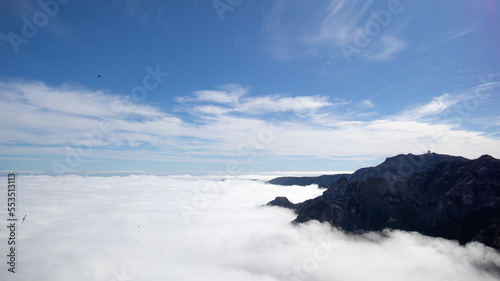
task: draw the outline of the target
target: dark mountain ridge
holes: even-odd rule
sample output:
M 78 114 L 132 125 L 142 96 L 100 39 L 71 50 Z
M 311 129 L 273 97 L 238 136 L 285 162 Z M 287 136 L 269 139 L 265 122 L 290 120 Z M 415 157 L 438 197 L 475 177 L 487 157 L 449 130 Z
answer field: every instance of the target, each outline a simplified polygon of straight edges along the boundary
M 280 177 L 273 179 L 267 182 L 275 185 L 290 186 L 294 185 L 303 186 L 309 186 L 307 185 L 317 184 L 319 188 L 327 188 L 333 183 L 343 177 L 349 177 L 351 174 L 337 174 L 335 175 L 324 175 L 316 177 Z
M 341 178 L 324 191 L 323 195 L 296 205 L 280 196 L 268 204 L 293 209 L 298 215 L 293 223 L 299 223 L 314 219 L 331 224 L 347 232 L 356 233 L 368 231 L 379 231 L 387 228 L 418 232 L 425 235 L 455 240 L 463 244 L 473 241 L 478 241 L 496 249 L 500 249 L 500 160 L 487 155 L 474 160 L 450 156 L 442 157 L 418 155 L 400 155 L 389 158 L 379 166 L 360 170 L 353 174 L 354 182 L 345 177 Z M 412 166 L 416 170 L 410 174 Z
M 402 154 L 387 158 L 384 162 L 377 166 L 373 167 L 362 168 L 351 174 L 324 175 L 317 177 L 280 177 L 267 181 L 272 184 L 287 186 L 294 185 L 305 186 L 313 184 L 317 184 L 319 188 L 327 188 L 332 184 L 343 177 L 347 178 L 349 182 L 365 180 L 369 178 L 376 177 L 384 178 L 398 181 L 399 180 L 404 180 L 416 171 L 424 171 L 435 164 L 446 161 L 457 160 L 464 161 L 468 159 L 462 157 L 452 156 L 433 153 L 422 154 L 424 155 Z

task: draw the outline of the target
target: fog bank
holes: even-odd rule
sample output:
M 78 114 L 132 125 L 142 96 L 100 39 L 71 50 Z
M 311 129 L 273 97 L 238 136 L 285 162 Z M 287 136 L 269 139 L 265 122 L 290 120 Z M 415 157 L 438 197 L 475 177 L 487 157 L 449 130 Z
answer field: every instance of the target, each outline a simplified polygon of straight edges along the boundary
M 277 207 L 261 206 L 277 196 L 287 196 L 291 201 L 298 202 L 317 196 L 323 192 L 314 186 L 304 187 L 282 187 L 248 179 L 180 176 L 128 176 L 124 177 L 40 176 L 26 176 L 18 178 L 17 215 L 22 218 L 26 214 L 26 221 L 19 225 L 17 235 L 17 265 L 15 274 L 10 274 L 4 261 L 0 275 L 3 281 L 7 277 L 13 280 L 190 280 L 382 280 L 494 280 L 498 279 L 480 268 L 500 268 L 500 258 L 497 252 L 478 243 L 473 243 L 463 247 L 454 242 L 400 231 L 388 231 L 383 235 L 373 233 L 362 236 L 348 236 L 326 224 L 314 222 L 293 226 L 290 222 L 295 216 L 291 211 Z M 7 251 L 6 234 L 5 226 L 0 234 L 2 257 Z M 6 194 L 1 193 L 0 200 L 6 203 Z

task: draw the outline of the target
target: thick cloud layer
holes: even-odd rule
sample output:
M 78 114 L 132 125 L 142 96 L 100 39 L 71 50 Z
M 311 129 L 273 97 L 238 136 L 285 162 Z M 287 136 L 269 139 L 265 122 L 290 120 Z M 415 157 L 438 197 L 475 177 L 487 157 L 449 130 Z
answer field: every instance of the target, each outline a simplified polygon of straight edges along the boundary
M 289 223 L 295 216 L 291 211 L 276 207 L 261 207 L 276 196 L 286 196 L 295 202 L 318 196 L 322 191 L 314 187 L 280 187 L 246 179 L 180 176 L 79 177 L 24 176 L 18 179 L 18 216 L 26 216 L 26 221 L 18 227 L 18 261 L 15 274 L 7 273 L 7 265 L 3 262 L 0 279 L 19 280 L 98 280 L 107 281 L 118 280 L 319 280 L 497 280 L 498 276 L 485 272 L 484 268 L 500 268 L 500 257 L 494 250 L 475 243 L 462 247 L 453 242 L 399 231 L 387 231 L 385 235 L 369 234 L 362 237 L 347 236 L 326 224 L 315 222 L 294 226 Z M 5 229 L 1 231 L 2 257 L 6 252 Z M 0 200 L 6 202 L 5 194 L 1 193 Z

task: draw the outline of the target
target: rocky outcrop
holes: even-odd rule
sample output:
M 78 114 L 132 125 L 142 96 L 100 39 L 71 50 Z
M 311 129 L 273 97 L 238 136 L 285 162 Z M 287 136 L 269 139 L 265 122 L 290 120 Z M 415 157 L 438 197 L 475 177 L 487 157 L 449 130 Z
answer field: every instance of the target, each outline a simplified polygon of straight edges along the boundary
M 299 203 L 295 204 L 291 202 L 285 197 L 277 197 L 273 200 L 271 201 L 266 205 L 273 206 L 277 206 L 286 208 L 291 209 L 295 211 L 297 211 L 301 208 L 302 204 L 303 203 Z
M 386 160 L 384 169 L 380 169 L 370 178 L 366 172 L 358 174 L 358 180 L 351 181 L 345 177 L 334 183 L 319 197 L 297 204 L 290 203 L 298 215 L 294 222 L 299 223 L 314 219 L 327 222 L 348 232 L 376 231 L 388 228 L 419 232 L 426 235 L 456 240 L 463 244 L 472 241 L 479 241 L 498 250 L 500 245 L 500 160 L 486 155 L 474 160 L 466 160 L 461 157 L 439 162 L 422 171 L 413 172 L 404 178 L 406 170 L 392 169 L 396 167 L 404 167 L 400 162 L 410 158 L 398 156 Z M 412 166 L 425 167 L 430 161 L 418 161 L 420 156 L 411 160 Z M 398 174 L 402 177 L 393 177 Z

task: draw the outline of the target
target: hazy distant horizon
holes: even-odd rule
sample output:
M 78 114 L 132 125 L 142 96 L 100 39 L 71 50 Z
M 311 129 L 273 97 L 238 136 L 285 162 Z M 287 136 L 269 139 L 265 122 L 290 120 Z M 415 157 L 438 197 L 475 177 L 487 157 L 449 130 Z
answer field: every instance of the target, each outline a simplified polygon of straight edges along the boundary
M 101 177 L 120 176 L 149 176 L 147 175 L 156 176 L 176 176 L 181 177 L 185 176 L 200 177 L 225 178 L 248 179 L 266 180 L 278 177 L 312 177 L 324 175 L 349 174 L 355 173 L 353 171 L 276 171 L 256 173 L 246 173 L 229 175 L 227 172 L 215 171 L 199 171 L 161 172 L 131 171 L 76 171 L 71 173 L 65 173 L 64 176 L 92 176 L 96 177 L 103 176 Z M 20 171 L 10 170 L 8 171 L 0 171 L 0 177 L 3 177 L 9 173 L 14 173 L 20 176 L 59 176 L 52 172 L 32 171 Z

